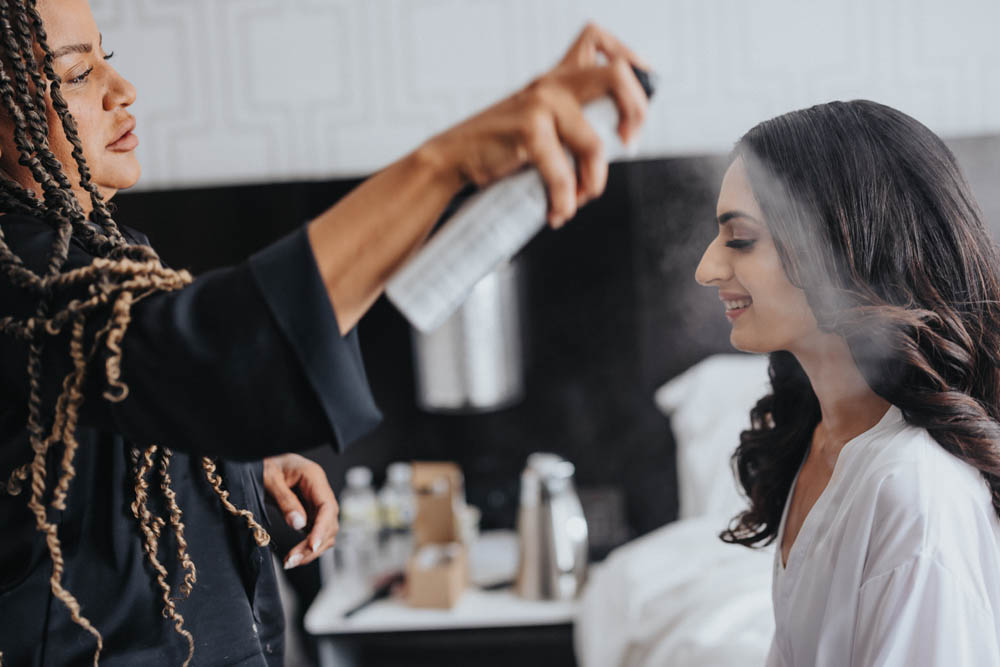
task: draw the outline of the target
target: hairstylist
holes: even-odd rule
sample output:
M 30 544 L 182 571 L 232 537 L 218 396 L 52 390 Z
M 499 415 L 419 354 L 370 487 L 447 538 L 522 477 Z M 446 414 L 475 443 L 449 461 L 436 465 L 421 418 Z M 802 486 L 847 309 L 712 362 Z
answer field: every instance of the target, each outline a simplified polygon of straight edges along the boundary
M 282 663 L 281 609 L 267 547 L 264 492 L 275 498 L 289 524 L 307 534 L 285 557 L 286 567 L 309 562 L 332 544 L 337 530 L 335 498 L 320 467 L 288 452 L 331 442 L 341 448 L 373 427 L 379 416 L 370 396 L 353 329 L 398 266 L 419 246 L 450 199 L 466 184 L 485 185 L 529 164 L 539 168 L 549 193 L 549 223 L 558 227 L 604 188 L 607 170 L 599 142 L 581 114 L 581 104 L 610 93 L 621 111 L 620 135 L 630 139 L 644 118 L 645 96 L 629 68 L 636 56 L 599 27 L 587 27 L 557 66 L 512 96 L 429 141 L 373 177 L 306 226 L 242 263 L 197 277 L 163 266 L 145 238 L 117 224 L 106 202 L 139 179 L 134 120 L 128 112 L 137 91 L 114 70 L 86 0 L 1 0 L 0 13 L 0 535 L 0 661 L 5 665 L 93 664 L 116 665 L 276 665 Z

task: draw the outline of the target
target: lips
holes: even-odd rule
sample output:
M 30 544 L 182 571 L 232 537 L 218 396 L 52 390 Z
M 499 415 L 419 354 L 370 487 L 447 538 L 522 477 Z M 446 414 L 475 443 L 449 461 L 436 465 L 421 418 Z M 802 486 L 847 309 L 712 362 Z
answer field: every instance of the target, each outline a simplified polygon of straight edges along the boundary
M 138 145 L 138 139 L 132 132 L 136 126 L 136 122 L 134 117 L 129 116 L 127 120 L 118 128 L 115 135 L 117 138 L 105 147 L 109 150 L 119 152 L 127 152 L 135 149 Z

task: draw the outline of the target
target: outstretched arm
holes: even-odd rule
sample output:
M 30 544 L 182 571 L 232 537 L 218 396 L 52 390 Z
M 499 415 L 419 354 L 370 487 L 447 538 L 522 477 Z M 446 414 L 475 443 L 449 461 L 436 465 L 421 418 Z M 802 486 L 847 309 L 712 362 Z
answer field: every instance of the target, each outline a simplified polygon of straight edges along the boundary
M 599 139 L 582 115 L 582 104 L 610 93 L 618 105 L 620 117 L 619 133 L 626 142 L 636 133 L 646 113 L 646 97 L 630 66 L 642 64 L 631 51 L 603 29 L 592 25 L 586 27 L 558 65 L 517 93 L 435 137 L 368 180 L 309 224 L 309 239 L 342 333 L 349 332 L 381 293 L 388 278 L 419 247 L 450 200 L 466 184 L 487 185 L 529 164 L 539 169 L 549 194 L 548 222 L 556 228 L 572 216 L 579 206 L 603 192 L 607 176 L 607 165 Z M 575 171 L 562 146 L 570 149 L 577 166 Z

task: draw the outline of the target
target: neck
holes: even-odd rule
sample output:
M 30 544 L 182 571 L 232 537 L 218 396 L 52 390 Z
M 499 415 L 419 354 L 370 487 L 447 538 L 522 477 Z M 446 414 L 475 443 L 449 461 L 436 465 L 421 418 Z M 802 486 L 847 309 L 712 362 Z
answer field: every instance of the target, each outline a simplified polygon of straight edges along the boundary
M 821 411 L 821 420 L 817 428 L 817 441 L 821 449 L 835 460 L 840 451 L 848 441 L 871 428 L 880 421 L 890 406 L 886 400 L 874 393 L 860 372 L 844 339 L 834 334 L 820 333 L 807 344 L 793 352 L 808 377 L 819 402 Z
M 73 188 L 72 192 L 85 216 L 88 218 L 93 210 L 93 204 L 89 193 L 81 187 L 78 186 Z M 44 192 L 41 186 L 32 180 L 29 186 L 22 183 L 22 187 L 26 187 L 33 192 L 40 202 L 44 200 Z M 106 202 L 109 197 L 105 197 Z

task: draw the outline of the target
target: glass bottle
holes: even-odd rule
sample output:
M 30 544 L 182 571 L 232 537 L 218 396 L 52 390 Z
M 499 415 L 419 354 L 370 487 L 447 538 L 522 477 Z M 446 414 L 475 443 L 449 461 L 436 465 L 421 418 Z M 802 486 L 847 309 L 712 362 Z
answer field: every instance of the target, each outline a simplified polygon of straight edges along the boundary
M 340 527 L 336 542 L 339 559 L 339 568 L 345 576 L 352 576 L 367 580 L 376 572 L 377 564 L 378 514 L 376 496 L 371 485 L 372 473 L 367 467 L 358 466 L 348 469 L 346 476 L 347 483 L 339 498 L 340 512 Z
M 388 466 L 386 480 L 378 495 L 381 529 L 381 542 L 385 569 L 402 570 L 412 550 L 413 542 L 412 528 L 416 510 L 416 501 L 412 485 L 412 465 L 402 462 L 397 462 Z

